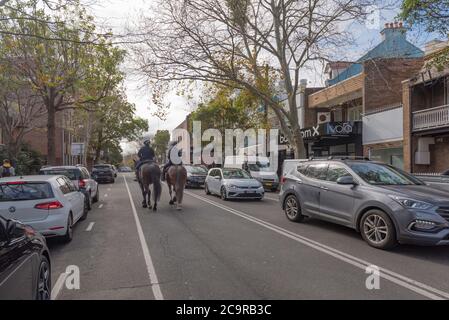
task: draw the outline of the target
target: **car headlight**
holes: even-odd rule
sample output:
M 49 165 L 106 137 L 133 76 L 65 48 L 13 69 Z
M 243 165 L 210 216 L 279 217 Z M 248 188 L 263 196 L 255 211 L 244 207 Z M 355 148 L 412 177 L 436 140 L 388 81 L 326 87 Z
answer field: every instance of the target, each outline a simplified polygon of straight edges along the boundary
M 415 209 L 426 210 L 432 208 L 433 206 L 432 204 L 412 199 L 399 197 L 397 196 L 390 196 L 391 198 L 403 206 L 403 207 L 411 209 Z
M 229 186 L 228 184 L 228 188 L 232 189 L 236 189 L 239 188 L 235 185 L 230 184 Z

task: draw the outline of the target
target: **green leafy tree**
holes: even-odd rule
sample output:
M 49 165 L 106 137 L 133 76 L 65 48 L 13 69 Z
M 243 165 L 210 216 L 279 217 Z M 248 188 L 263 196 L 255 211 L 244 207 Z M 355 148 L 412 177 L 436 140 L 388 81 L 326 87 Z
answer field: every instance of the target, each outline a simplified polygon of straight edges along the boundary
M 444 36 L 449 36 L 449 0 L 403 0 L 402 5 L 402 10 L 400 17 L 410 25 L 413 26 L 421 26 L 428 32 L 436 32 Z M 449 66 L 449 45 L 435 54 L 429 66 L 434 66 L 440 70 Z
M 95 114 L 96 121 L 93 132 L 91 145 L 95 153 L 95 162 L 101 161 L 101 154 L 110 149 L 116 149 L 120 148 L 120 144 L 123 140 L 134 141 L 148 131 L 148 121 L 139 117 L 135 117 L 135 105 L 128 102 L 123 92 L 108 97 L 101 102 L 98 109 Z
M 0 62 L 9 65 L 14 72 L 27 80 L 35 94 L 39 96 L 46 109 L 47 115 L 47 128 L 48 140 L 47 155 L 49 164 L 54 164 L 56 159 L 56 132 L 57 114 L 66 110 L 81 108 L 96 108 L 101 100 L 108 96 L 111 91 L 124 79 L 119 67 L 124 58 L 125 52 L 108 43 L 107 37 L 99 37 L 93 44 L 92 38 L 95 31 L 95 23 L 78 2 L 62 7 L 58 14 L 49 15 L 46 10 L 38 7 L 38 1 L 16 1 L 19 10 L 8 7 L 0 8 L 2 15 L 10 17 L 10 19 L 0 20 L 0 29 L 8 32 L 1 37 L 0 52 Z M 28 19 L 30 13 L 35 19 Z M 31 33 L 33 37 L 26 36 Z
M 153 143 L 152 143 L 157 159 L 162 162 L 165 162 L 165 159 L 168 145 L 170 138 L 170 134 L 168 130 L 157 130 L 157 131 L 153 139 Z

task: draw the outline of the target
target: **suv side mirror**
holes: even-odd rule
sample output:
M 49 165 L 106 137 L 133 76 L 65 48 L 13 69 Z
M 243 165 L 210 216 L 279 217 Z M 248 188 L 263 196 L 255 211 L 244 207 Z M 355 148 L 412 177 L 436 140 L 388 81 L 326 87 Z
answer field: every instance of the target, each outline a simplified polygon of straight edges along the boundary
M 353 178 L 353 177 L 349 175 L 347 176 L 343 176 L 337 179 L 337 184 L 344 185 L 357 185 L 357 184 Z

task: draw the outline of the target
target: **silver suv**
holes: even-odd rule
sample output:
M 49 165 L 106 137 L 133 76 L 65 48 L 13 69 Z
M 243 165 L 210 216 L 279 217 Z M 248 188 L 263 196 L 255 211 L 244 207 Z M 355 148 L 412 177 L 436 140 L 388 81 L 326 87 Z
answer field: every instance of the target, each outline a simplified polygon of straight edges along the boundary
M 289 220 L 299 222 L 306 217 L 317 218 L 350 227 L 360 232 L 364 240 L 371 246 L 382 249 L 388 249 L 393 247 L 398 243 L 408 243 L 424 245 L 449 245 L 449 193 L 426 186 L 422 181 L 399 169 L 383 163 L 350 159 L 334 159 L 330 158 L 326 160 L 313 160 L 302 162 L 285 176 L 279 197 L 281 206 Z

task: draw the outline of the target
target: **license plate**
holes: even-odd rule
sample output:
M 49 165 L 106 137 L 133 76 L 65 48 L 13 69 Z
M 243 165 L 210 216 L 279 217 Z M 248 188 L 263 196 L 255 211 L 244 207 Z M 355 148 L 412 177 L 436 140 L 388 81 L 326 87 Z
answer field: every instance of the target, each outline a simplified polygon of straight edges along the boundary
M 265 185 L 269 187 L 273 186 L 272 185 L 272 183 L 266 183 Z

